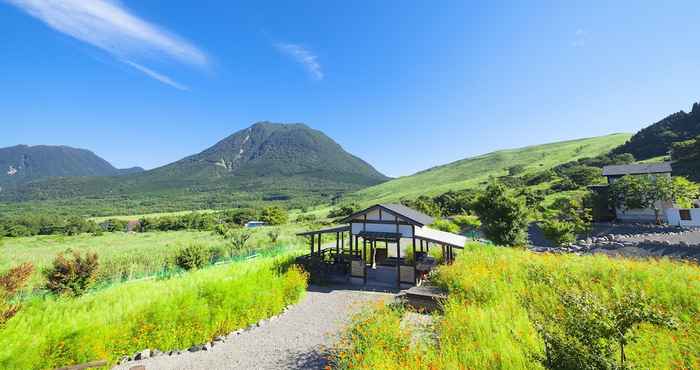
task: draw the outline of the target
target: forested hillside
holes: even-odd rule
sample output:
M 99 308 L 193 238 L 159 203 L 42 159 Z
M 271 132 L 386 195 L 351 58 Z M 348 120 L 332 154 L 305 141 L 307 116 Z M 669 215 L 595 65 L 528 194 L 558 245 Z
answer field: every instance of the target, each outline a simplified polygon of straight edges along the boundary
M 643 160 L 655 157 L 667 155 L 671 149 L 673 143 L 680 142 L 693 139 L 700 134 L 700 103 L 694 103 L 690 114 L 683 111 L 673 114 L 641 130 L 636 134 L 626 143 L 612 151 L 616 154 L 630 153 L 638 160 Z
M 35 180 L 57 177 L 96 176 L 112 176 L 129 173 L 136 173 L 143 170 L 139 168 L 134 168 L 121 170 L 116 168 L 109 163 L 92 152 L 84 149 L 79 149 L 66 146 L 56 146 L 40 145 L 36 146 L 18 145 L 12 147 L 0 148 L 0 187 L 5 188 L 6 192 L 19 186 Z

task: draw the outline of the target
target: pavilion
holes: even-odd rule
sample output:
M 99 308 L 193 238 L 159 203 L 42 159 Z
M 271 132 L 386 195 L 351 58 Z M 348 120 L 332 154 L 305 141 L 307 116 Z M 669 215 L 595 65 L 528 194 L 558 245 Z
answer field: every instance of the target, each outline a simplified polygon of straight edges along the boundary
M 301 257 L 302 260 L 327 272 L 331 271 L 337 275 L 348 275 L 351 281 L 367 284 L 367 280 L 380 279 L 385 280 L 390 273 L 399 288 L 402 284 L 415 285 L 420 281 L 420 275 L 428 272 L 435 261 L 428 254 L 430 248 L 441 247 L 444 263 L 449 264 L 453 262 L 455 257 L 454 248 L 463 249 L 467 240 L 464 236 L 428 228 L 435 220 L 431 217 L 401 204 L 377 204 L 340 220 L 341 225 L 301 233 L 297 235 L 310 237 L 310 254 Z M 335 234 L 335 245 L 323 245 L 322 237 Z M 402 257 L 402 245 L 411 249 L 413 258 L 407 259 L 406 252 Z

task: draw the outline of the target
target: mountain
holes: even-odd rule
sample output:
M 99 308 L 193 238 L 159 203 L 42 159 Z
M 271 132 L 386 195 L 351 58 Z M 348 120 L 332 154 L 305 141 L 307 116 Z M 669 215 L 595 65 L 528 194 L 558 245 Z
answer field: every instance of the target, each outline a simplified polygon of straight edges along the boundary
M 173 184 L 186 183 L 223 182 L 249 188 L 275 182 L 280 178 L 290 178 L 299 177 L 360 187 L 378 184 L 388 179 L 366 162 L 348 153 L 339 145 L 320 131 L 312 129 L 303 124 L 284 124 L 265 122 L 259 122 L 226 138 L 202 152 L 149 172 L 142 176 L 150 179 Z
M 673 143 L 693 139 L 700 134 L 700 103 L 694 103 L 689 114 L 682 111 L 673 114 L 641 130 L 633 136 L 623 145 L 613 150 L 614 154 L 630 153 L 638 160 L 644 160 L 656 157 L 667 155 L 670 150 Z
M 524 166 L 523 173 L 540 171 L 582 158 L 593 157 L 604 154 L 624 143 L 630 138 L 631 134 L 620 133 L 599 137 L 567 141 L 494 152 L 475 157 L 465 159 L 428 169 L 409 176 L 402 177 L 374 186 L 360 190 L 348 196 L 348 200 L 364 204 L 397 201 L 403 198 L 416 198 L 421 195 L 437 195 L 451 190 L 455 191 L 484 185 L 490 178 L 508 175 L 508 169 L 517 166 Z
M 0 201 L 17 203 L 31 201 L 53 202 L 52 207 L 73 207 L 90 214 L 149 212 L 190 209 L 223 208 L 243 206 L 262 201 L 289 201 L 299 206 L 329 200 L 340 195 L 389 180 L 366 162 L 350 154 L 326 135 L 303 124 L 288 124 L 259 122 L 224 139 L 202 152 L 152 170 L 119 176 L 77 177 L 32 181 L 13 191 L 0 191 Z
M 19 145 L 0 149 L 0 186 L 7 188 L 13 188 L 32 181 L 54 177 L 97 176 L 112 176 L 127 173 L 135 173 L 143 170 L 139 168 L 121 170 L 113 167 L 110 163 L 88 150 L 74 148 L 66 146 L 56 146 L 40 145 L 36 146 Z

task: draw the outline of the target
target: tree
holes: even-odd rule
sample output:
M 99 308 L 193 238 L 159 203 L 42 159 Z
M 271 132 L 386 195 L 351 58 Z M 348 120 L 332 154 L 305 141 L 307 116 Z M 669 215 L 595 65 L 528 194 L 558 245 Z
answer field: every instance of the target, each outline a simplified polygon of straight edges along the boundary
M 408 199 L 401 200 L 401 203 L 406 206 L 417 210 L 431 216 L 438 217 L 442 214 L 442 212 L 438 204 L 431 198 L 422 194 L 421 196 L 414 200 L 406 200 Z
M 270 225 L 281 225 L 287 223 L 288 219 L 288 215 L 286 210 L 280 207 L 272 206 L 273 207 L 268 207 L 263 210 L 261 216 L 261 220 L 266 223 Z
M 229 241 L 229 254 L 232 258 L 237 252 L 239 252 L 245 248 L 247 243 L 252 236 L 252 232 L 246 229 L 242 228 L 238 228 L 229 231 L 226 236 Z
M 573 223 L 556 219 L 549 219 L 540 224 L 545 238 L 560 247 L 567 246 L 574 242 L 576 239 L 575 226 Z
M 577 165 L 572 167 L 562 170 L 562 175 L 568 178 L 575 184 L 580 187 L 586 186 L 590 185 L 594 183 L 598 180 L 602 178 L 602 169 L 594 167 L 585 165 Z
M 486 189 L 484 193 L 479 196 L 474 204 L 474 210 L 482 223 L 482 229 L 487 238 L 498 244 L 506 246 L 521 246 L 526 244 L 527 238 L 527 229 L 528 225 L 527 212 L 523 201 L 508 193 L 507 189 L 502 185 L 496 182 L 492 182 Z
M 700 186 L 697 184 L 683 177 L 678 176 L 673 178 L 673 200 L 679 207 L 684 208 L 692 208 L 694 200 L 697 200 L 700 195 Z
M 699 191 L 698 185 L 691 182 L 684 178 L 680 177 L 671 178 L 664 176 L 653 177 L 648 175 L 644 176 L 632 176 L 628 175 L 619 179 L 612 184 L 610 188 L 610 194 L 611 200 L 617 207 L 625 209 L 645 209 L 650 208 L 654 210 L 657 223 L 661 223 L 660 214 L 660 202 L 667 201 L 687 205 L 697 198 Z
M 481 222 L 477 216 L 473 215 L 466 214 L 462 214 L 454 217 L 453 222 L 459 226 L 461 230 L 468 231 L 475 231 L 481 227 Z

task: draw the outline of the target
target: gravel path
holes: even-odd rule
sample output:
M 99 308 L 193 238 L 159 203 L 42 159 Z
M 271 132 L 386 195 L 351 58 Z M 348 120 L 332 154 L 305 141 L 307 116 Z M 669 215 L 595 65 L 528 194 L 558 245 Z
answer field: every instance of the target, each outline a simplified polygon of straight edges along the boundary
M 216 345 L 208 351 L 202 351 L 193 353 L 185 352 L 180 355 L 169 356 L 165 355 L 141 361 L 131 362 L 115 368 L 127 370 L 134 366 L 145 365 L 146 369 L 268 369 L 320 369 L 325 366 L 324 349 L 332 345 L 337 338 L 337 334 L 348 321 L 351 315 L 360 310 L 372 301 L 393 299 L 394 294 L 390 293 L 311 286 L 302 301 L 274 320 L 235 336 L 229 336 L 225 342 Z

